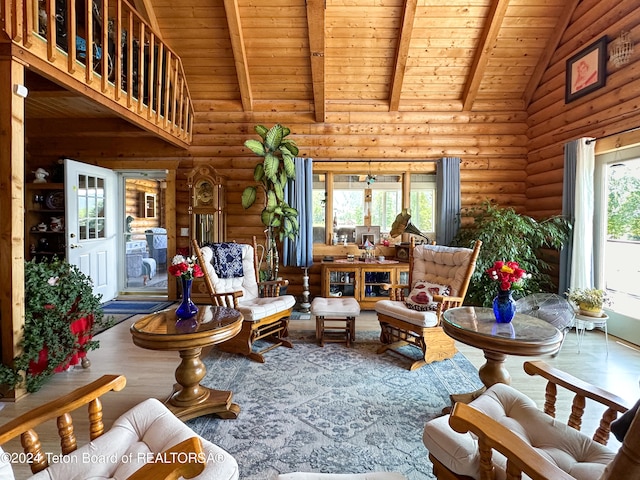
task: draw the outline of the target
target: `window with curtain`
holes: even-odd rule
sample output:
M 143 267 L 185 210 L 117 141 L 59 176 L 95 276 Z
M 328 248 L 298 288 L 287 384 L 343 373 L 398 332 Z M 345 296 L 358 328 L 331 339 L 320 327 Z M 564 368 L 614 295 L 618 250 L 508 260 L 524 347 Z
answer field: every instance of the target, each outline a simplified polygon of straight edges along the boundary
M 369 173 L 360 173 L 338 174 L 333 175 L 333 225 L 327 225 L 326 202 L 327 188 L 325 175 L 320 173 L 314 174 L 313 189 L 313 211 L 314 243 L 325 243 L 325 230 L 347 236 L 347 241 L 353 243 L 356 226 L 367 225 L 380 226 L 381 237 L 389 233 L 396 216 L 402 210 L 403 172 L 380 174 L 373 176 Z M 436 185 L 435 174 L 410 174 L 410 200 L 411 221 L 419 230 L 431 238 L 435 236 L 436 200 Z

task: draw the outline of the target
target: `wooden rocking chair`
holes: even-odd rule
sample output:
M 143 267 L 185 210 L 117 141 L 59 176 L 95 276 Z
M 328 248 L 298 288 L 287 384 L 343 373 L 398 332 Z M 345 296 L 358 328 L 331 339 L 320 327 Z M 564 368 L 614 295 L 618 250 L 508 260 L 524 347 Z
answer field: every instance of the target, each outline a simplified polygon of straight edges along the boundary
M 239 353 L 261 363 L 266 362 L 263 354 L 274 348 L 281 346 L 292 348 L 291 342 L 285 339 L 288 335 L 288 320 L 296 301 L 292 295 L 280 295 L 280 288 L 288 284 L 288 280 L 258 282 L 257 242 L 254 236 L 252 244 L 231 244 L 236 246 L 235 250 L 242 258 L 237 263 L 242 265 L 241 272 L 237 271 L 235 275 L 229 278 L 223 278 L 217 274 L 213 262 L 215 254 L 214 250 L 230 244 L 213 244 L 200 247 L 195 239 L 192 243 L 194 250 L 204 274 L 204 280 L 213 305 L 230 307 L 239 310 L 244 316 L 243 326 L 240 333 L 231 339 L 216 346 L 219 350 L 234 353 Z M 255 342 L 262 339 L 270 343 L 262 349 L 253 350 Z
M 433 419 L 426 424 L 423 435 L 423 441 L 428 450 L 434 473 L 439 480 L 505 479 L 520 479 L 523 473 L 533 480 L 640 480 L 640 420 L 634 408 L 628 410 L 629 404 L 619 397 L 538 360 L 524 362 L 524 369 L 527 374 L 541 377 L 546 380 L 544 411 L 538 409 L 533 400 L 506 384 L 495 384 L 469 404 L 456 403 L 451 414 Z M 580 431 L 585 407 L 602 414 L 592 437 Z M 558 394 L 573 400 L 564 415 L 566 423 L 555 414 Z M 617 453 L 607 445 L 611 431 L 623 442 Z M 619 413 L 625 414 L 616 421 Z
M 447 308 L 462 306 L 471 277 L 475 269 L 476 262 L 482 242 L 477 240 L 473 249 L 424 244 L 416 246 L 412 237 L 409 253 L 409 283 L 402 285 L 386 285 L 390 292 L 389 300 L 382 300 L 376 303 L 375 308 L 382 331 L 380 339 L 384 345 L 377 352 L 381 353 L 391 350 L 412 360 L 410 370 L 414 370 L 434 361 L 438 361 L 453 357 L 456 352 L 454 340 L 445 333 L 440 325 L 441 315 Z M 424 287 L 432 292 L 437 291 L 424 306 L 412 300 L 416 296 L 421 296 L 410 291 L 417 287 Z M 416 360 L 399 349 L 407 344 L 421 349 L 422 357 Z

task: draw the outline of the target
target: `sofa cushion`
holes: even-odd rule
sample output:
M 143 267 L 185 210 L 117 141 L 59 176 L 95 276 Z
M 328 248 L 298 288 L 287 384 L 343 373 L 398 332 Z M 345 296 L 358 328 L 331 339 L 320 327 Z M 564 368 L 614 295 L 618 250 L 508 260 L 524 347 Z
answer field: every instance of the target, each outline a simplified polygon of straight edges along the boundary
M 438 325 L 438 319 L 435 311 L 419 311 L 408 308 L 404 302 L 385 299 L 377 302 L 374 307 L 376 312 L 385 315 L 422 327 L 434 327 Z
M 469 404 L 494 419 L 519 436 L 541 454 L 570 475 L 579 480 L 598 480 L 606 467 L 616 454 L 606 447 L 592 440 L 584 434 L 554 419 L 538 409 L 531 399 L 508 385 L 498 383 L 489 388 L 486 392 Z M 480 480 L 478 442 L 476 436 L 470 433 L 459 434 L 449 426 L 449 414 L 430 421 L 426 424 L 423 434 L 423 441 L 430 453 L 449 469 L 461 475 L 466 475 Z M 505 478 L 506 457 L 494 450 L 493 457 L 496 468 L 496 479 L 501 480 Z
M 291 295 L 282 295 L 278 297 L 274 297 L 246 299 L 243 296 L 238 299 L 238 309 L 243 315 L 245 321 L 257 321 L 268 316 L 293 308 L 296 302 L 295 297 Z
M 14 480 L 15 478 L 12 467 L 11 462 L 12 459 L 11 454 L 5 454 L 4 450 L 0 446 L 0 480 Z
M 438 307 L 439 303 L 432 300 L 435 295 L 445 296 L 449 295 L 450 287 L 444 285 L 431 283 L 427 281 L 420 280 L 415 282 L 411 291 L 405 299 L 406 306 L 410 309 L 420 311 L 436 311 Z
M 219 293 L 227 293 L 241 291 L 243 295 L 242 299 L 244 302 L 252 300 L 259 297 L 259 293 L 255 268 L 254 263 L 254 250 L 252 246 L 247 244 L 238 244 L 242 252 L 242 266 L 243 276 L 230 278 L 222 278 L 218 276 L 213 265 L 213 251 L 211 246 L 205 246 L 201 248 L 201 252 L 204 262 L 204 268 L 206 268 L 213 285 L 215 291 Z
M 413 255 L 413 263 L 412 278 L 430 282 L 435 284 L 450 285 L 450 296 L 459 296 L 463 284 L 467 274 L 469 258 L 473 255 L 473 250 L 464 248 L 443 246 L 444 245 L 425 245 L 416 245 Z
M 438 325 L 438 317 L 435 312 L 428 310 L 422 312 L 417 310 L 410 309 L 405 303 L 398 300 L 381 300 L 376 303 L 375 307 L 376 312 L 422 327 L 434 327 Z

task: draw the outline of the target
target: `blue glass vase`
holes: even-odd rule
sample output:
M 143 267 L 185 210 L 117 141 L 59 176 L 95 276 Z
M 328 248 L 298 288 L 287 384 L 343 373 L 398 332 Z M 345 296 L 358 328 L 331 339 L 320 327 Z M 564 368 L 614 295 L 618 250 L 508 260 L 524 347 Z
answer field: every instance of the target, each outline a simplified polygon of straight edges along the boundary
M 180 304 L 176 310 L 176 316 L 180 319 L 187 319 L 195 316 L 198 311 L 198 307 L 192 302 L 191 297 L 191 293 L 192 279 L 182 278 L 182 300 Z
M 493 301 L 493 310 L 497 323 L 510 323 L 515 315 L 516 311 L 516 304 L 512 296 L 512 290 L 502 290 L 498 289 L 498 294 Z

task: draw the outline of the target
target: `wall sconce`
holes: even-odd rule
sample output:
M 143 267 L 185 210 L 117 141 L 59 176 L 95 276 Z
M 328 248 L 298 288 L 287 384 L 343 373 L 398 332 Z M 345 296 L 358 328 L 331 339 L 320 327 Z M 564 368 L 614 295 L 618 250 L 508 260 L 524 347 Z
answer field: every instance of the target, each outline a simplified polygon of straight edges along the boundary
M 628 63 L 634 50 L 634 44 L 630 36 L 629 32 L 621 31 L 620 36 L 611 42 L 611 49 L 610 58 L 613 64 L 617 67 L 619 67 Z

